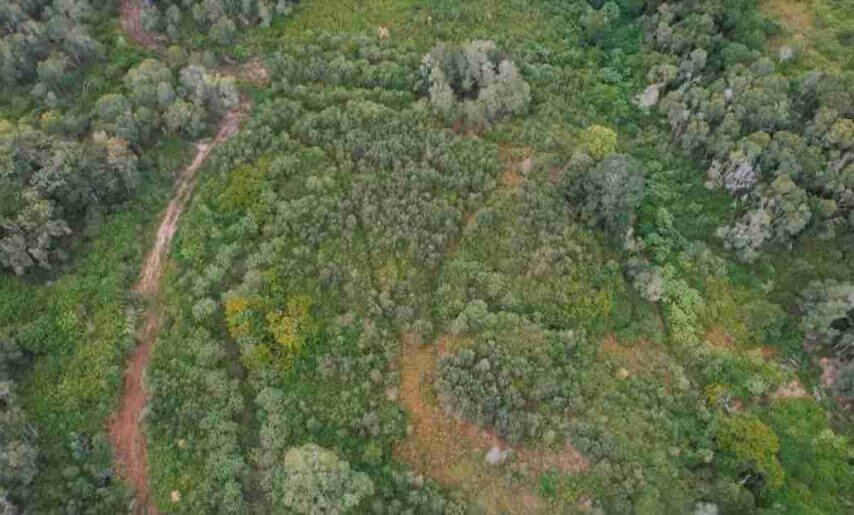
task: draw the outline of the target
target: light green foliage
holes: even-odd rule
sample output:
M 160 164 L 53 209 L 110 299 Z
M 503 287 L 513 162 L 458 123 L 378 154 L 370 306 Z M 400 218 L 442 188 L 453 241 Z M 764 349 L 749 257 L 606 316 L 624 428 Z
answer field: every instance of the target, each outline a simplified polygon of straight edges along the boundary
M 12 503 L 36 512 L 79 511 L 86 508 L 111 512 L 124 512 L 128 505 L 127 492 L 113 474 L 109 447 L 104 434 L 104 422 L 113 409 L 110 401 L 118 392 L 125 352 L 133 345 L 133 314 L 126 296 L 131 277 L 126 262 L 138 262 L 140 256 L 134 249 L 139 236 L 136 227 L 142 217 L 134 213 L 114 218 L 103 226 L 87 249 L 92 252 L 74 270 L 48 285 L 33 285 L 21 279 L 7 276 L 0 280 L 0 326 L 23 352 L 13 368 L 13 403 L 4 405 L 1 416 L 22 417 L 23 426 L 0 424 L 0 431 L 37 450 L 37 472 L 23 491 L 12 489 Z M 29 449 L 18 446 L 19 464 L 3 471 L 21 473 L 25 471 Z M 10 486 L 3 477 L 0 481 L 0 489 Z M 4 360 L 8 349 L 1 343 Z
M 842 506 L 850 503 L 854 485 L 854 478 L 848 458 L 851 449 L 850 440 L 829 427 L 822 409 L 807 399 L 790 399 L 775 402 L 763 418 L 777 435 L 780 444 L 779 461 L 784 470 L 786 487 L 775 494 L 784 504 L 799 510 L 809 511 L 817 509 L 830 513 L 847 509 Z
M 307 444 L 299 447 L 289 449 L 284 456 L 283 465 L 275 469 L 269 481 L 273 505 L 278 509 L 288 509 L 301 514 L 335 514 L 347 512 L 357 507 L 363 498 L 372 494 L 374 490 L 373 483 L 366 474 L 352 470 L 347 462 L 342 460 L 333 452 L 313 444 Z
M 614 152 L 617 142 L 617 134 L 612 129 L 598 125 L 592 125 L 584 130 L 581 135 L 581 145 L 582 149 L 595 159 L 600 159 Z
M 725 465 L 741 475 L 743 480 L 757 485 L 761 488 L 767 488 L 773 491 L 779 489 L 783 483 L 783 471 L 778 460 L 777 455 L 780 449 L 780 443 L 775 433 L 757 418 L 749 415 L 737 415 L 721 419 L 715 435 L 718 446 L 726 455 Z
M 677 271 L 671 266 L 665 266 L 662 271 L 664 285 L 665 317 L 671 339 L 676 343 L 682 345 L 689 345 L 698 343 L 697 334 L 699 323 L 699 311 L 705 302 L 699 292 L 677 276 Z

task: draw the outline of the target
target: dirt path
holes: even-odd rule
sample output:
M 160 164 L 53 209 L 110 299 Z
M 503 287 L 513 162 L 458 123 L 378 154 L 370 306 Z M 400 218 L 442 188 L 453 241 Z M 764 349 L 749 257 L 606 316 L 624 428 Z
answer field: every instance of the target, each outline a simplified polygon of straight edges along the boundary
M 214 148 L 237 132 L 241 121 L 249 111 L 250 102 L 243 97 L 239 104 L 224 115 L 214 138 L 195 143 L 196 153 L 191 163 L 181 170 L 174 187 L 172 197 L 163 215 L 153 244 L 145 258 L 134 290 L 142 299 L 145 306 L 141 317 L 142 323 L 135 336 L 138 345 L 128 360 L 124 375 L 122 394 L 118 408 L 108 422 L 108 432 L 113 449 L 113 457 L 117 471 L 134 490 L 134 512 L 138 514 L 157 513 L 149 497 L 146 440 L 139 420 L 148 399 L 143 383 L 143 375 L 159 331 L 157 300 L 160 292 L 160 284 L 170 245 L 182 213 L 192 193 L 195 182 L 195 174 Z M 162 50 L 161 36 L 142 29 L 140 22 L 140 8 L 136 0 L 122 0 L 120 25 L 131 40 L 156 52 Z M 256 60 L 246 68 L 246 78 L 254 82 L 266 80 L 266 72 Z
M 474 499 L 486 513 L 534 513 L 547 510 L 528 487 L 522 484 L 507 485 L 505 472 L 500 466 L 486 464 L 485 456 L 491 449 L 496 448 L 503 453 L 509 451 L 508 459 L 529 477 L 536 479 L 540 473 L 550 470 L 573 473 L 585 470 L 589 465 L 584 457 L 567 442 L 562 452 L 530 448 L 519 446 L 511 447 L 494 433 L 477 427 L 468 422 L 447 416 L 436 404 L 432 396 L 432 382 L 437 360 L 446 352 L 443 339 L 431 345 L 419 345 L 404 336 L 399 367 L 401 379 L 399 401 L 409 414 L 410 426 L 407 430 L 407 438 L 395 447 L 395 455 L 407 463 L 417 472 L 433 479 L 442 485 L 460 488 Z
M 191 163 L 183 169 L 175 185 L 172 198 L 163 216 L 152 247 L 144 260 L 138 281 L 134 289 L 146 304 L 142 317 L 143 323 L 136 335 L 138 345 L 127 363 L 119 409 L 110 420 L 109 429 L 117 470 L 134 489 L 136 502 L 135 513 L 155 513 L 148 494 L 147 454 L 145 437 L 139 423 L 140 416 L 147 402 L 147 396 L 143 384 L 143 374 L 151 354 L 151 349 L 157 337 L 159 328 L 156 300 L 160 291 L 160 282 L 169 248 L 180 217 L 193 190 L 195 173 L 204 162 L 214 147 L 237 132 L 240 121 L 249 109 L 249 103 L 244 99 L 239 105 L 227 113 L 221 120 L 217 134 L 211 142 L 197 142 L 195 156 Z
M 142 28 L 140 18 L 141 8 L 138 0 L 123 0 L 120 9 L 120 22 L 122 30 L 133 42 L 153 50 L 161 50 L 163 38 L 158 34 L 147 31 Z

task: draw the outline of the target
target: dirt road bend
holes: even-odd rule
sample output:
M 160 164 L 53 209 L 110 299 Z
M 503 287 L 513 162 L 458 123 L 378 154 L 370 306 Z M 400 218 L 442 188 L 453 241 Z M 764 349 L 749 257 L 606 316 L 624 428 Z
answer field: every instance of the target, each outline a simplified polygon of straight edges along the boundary
M 152 246 L 146 255 L 134 290 L 143 300 L 144 306 L 136 336 L 137 346 L 129 358 L 124 372 L 122 393 L 117 410 L 108 420 L 108 433 L 112 445 L 114 463 L 117 471 L 134 490 L 134 514 L 155 514 L 156 510 L 149 496 L 146 439 L 139 421 L 148 399 L 143 383 L 143 376 L 159 331 L 159 312 L 157 304 L 162 276 L 171 242 L 181 215 L 193 191 L 196 173 L 216 146 L 234 135 L 250 108 L 250 102 L 243 97 L 239 104 L 226 113 L 220 121 L 216 135 L 211 139 L 195 143 L 196 152 L 192 162 L 181 170 L 173 189 L 172 197 L 163 215 Z M 139 3 L 134 0 L 122 0 L 120 26 L 131 40 L 156 52 L 162 49 L 160 36 L 141 28 Z M 258 74 L 259 64 L 254 64 L 247 73 L 248 80 L 255 82 L 253 73 Z
M 196 153 L 191 163 L 182 170 L 174 187 L 173 194 L 162 218 L 152 246 L 145 258 L 135 289 L 146 305 L 141 317 L 142 323 L 136 335 L 137 345 L 128 362 L 125 370 L 122 394 L 118 410 L 110 420 L 109 433 L 113 448 L 114 460 L 118 471 L 134 489 L 136 513 L 155 513 L 148 495 L 147 457 L 145 437 L 139 422 L 140 416 L 147 402 L 147 396 L 143 383 L 143 374 L 150 357 L 152 347 L 157 338 L 159 328 L 158 311 L 156 300 L 160 291 L 160 283 L 170 245 L 179 220 L 193 189 L 196 172 L 216 145 L 224 141 L 237 132 L 241 120 L 249 110 L 249 102 L 244 100 L 224 116 L 214 140 L 196 143 Z
M 120 23 L 122 30 L 133 42 L 153 50 L 161 50 L 163 38 L 158 34 L 144 30 L 141 23 L 141 9 L 140 0 L 123 0 L 120 9 Z

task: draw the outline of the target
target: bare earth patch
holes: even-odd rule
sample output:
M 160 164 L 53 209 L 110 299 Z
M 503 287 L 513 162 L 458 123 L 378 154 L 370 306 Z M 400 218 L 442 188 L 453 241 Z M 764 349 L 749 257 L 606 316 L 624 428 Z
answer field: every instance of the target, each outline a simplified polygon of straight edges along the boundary
M 622 344 L 613 336 L 609 336 L 602 340 L 600 349 L 602 357 L 611 358 L 624 368 L 617 370 L 618 378 L 625 379 L 632 375 L 655 373 L 661 380 L 669 382 L 671 378 L 671 373 L 668 367 L 667 357 L 661 345 L 645 339 L 634 341 L 630 345 Z
M 772 394 L 772 398 L 776 400 L 782 399 L 803 398 L 809 397 L 808 393 L 798 379 L 794 379 L 783 385 L 779 386 L 777 390 Z
M 206 160 L 212 149 L 237 133 L 241 121 L 249 111 L 250 102 L 243 97 L 238 105 L 229 111 L 220 121 L 217 133 L 211 141 L 196 142 L 196 153 L 191 163 L 181 171 L 174 187 L 172 197 L 163 216 L 152 247 L 145 258 L 134 291 L 147 303 L 140 319 L 144 322 L 135 335 L 138 345 L 128 360 L 124 374 L 122 394 L 117 410 L 108 421 L 108 432 L 113 450 L 113 459 L 118 472 L 134 490 L 134 513 L 157 513 L 149 497 L 146 440 L 139 421 L 148 399 L 143 382 L 144 371 L 150 359 L 151 351 L 159 331 L 159 322 L 156 301 L 160 291 L 160 282 L 166 262 L 166 257 L 180 217 L 192 193 L 195 180 L 195 173 Z M 162 51 L 161 36 L 143 30 L 140 23 L 140 6 L 136 0 L 122 0 L 120 25 L 130 39 L 154 51 Z M 251 61 L 238 72 L 247 74 L 246 78 L 253 82 L 266 80 L 266 72 L 258 61 Z M 171 500 L 176 503 L 174 492 Z
M 141 26 L 140 15 L 142 9 L 138 0 L 123 0 L 120 9 L 120 22 L 122 30 L 131 40 L 140 45 L 155 50 L 160 50 L 164 39 L 161 35 L 144 30 Z
M 515 147 L 501 146 L 498 151 L 500 159 L 503 165 L 503 171 L 499 179 L 499 183 L 502 188 L 513 192 L 521 182 L 526 174 L 530 172 L 533 167 L 533 162 L 530 156 L 532 149 L 525 147 Z
M 459 488 L 468 495 L 488 513 L 525 513 L 540 512 L 545 509 L 529 488 L 520 484 L 508 485 L 501 467 L 487 464 L 484 457 L 493 448 L 511 452 L 513 463 L 531 479 L 536 479 L 541 472 L 550 470 L 573 473 L 585 470 L 589 465 L 584 457 L 567 442 L 564 452 L 559 452 L 510 446 L 494 433 L 479 428 L 465 421 L 447 416 L 436 404 L 432 394 L 432 382 L 437 360 L 446 353 L 447 343 L 443 339 L 431 345 L 420 345 L 409 335 L 404 335 L 399 365 L 401 377 L 399 400 L 409 414 L 410 425 L 407 429 L 407 438 L 395 448 L 395 456 L 406 462 L 417 472 L 435 480 L 441 485 Z
M 732 336 L 720 327 L 713 327 L 704 334 L 704 340 L 712 346 L 717 348 L 732 349 L 735 345 L 735 341 Z

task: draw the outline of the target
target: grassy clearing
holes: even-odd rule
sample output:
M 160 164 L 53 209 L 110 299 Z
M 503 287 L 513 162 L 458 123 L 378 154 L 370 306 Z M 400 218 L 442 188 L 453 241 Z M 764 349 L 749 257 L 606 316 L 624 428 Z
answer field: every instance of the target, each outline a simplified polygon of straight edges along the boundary
M 480 38 L 501 41 L 522 41 L 538 34 L 537 28 L 543 26 L 542 11 L 532 4 L 524 1 L 486 0 L 463 2 L 444 0 L 380 0 L 369 2 L 354 0 L 326 1 L 298 3 L 291 15 L 274 23 L 270 28 L 259 30 L 246 39 L 246 46 L 273 52 L 281 46 L 307 40 L 320 31 L 375 34 L 378 38 L 380 27 L 387 29 L 390 40 L 407 42 L 422 50 L 428 49 L 438 40 L 463 41 Z
M 776 53 L 783 46 L 794 49 L 799 55 L 795 65 L 796 69 L 803 71 L 816 68 L 851 71 L 854 60 L 848 50 L 854 37 L 854 5 L 850 2 L 835 0 L 762 0 L 759 5 L 761 11 L 767 16 L 778 23 L 782 32 L 769 40 L 768 47 Z

